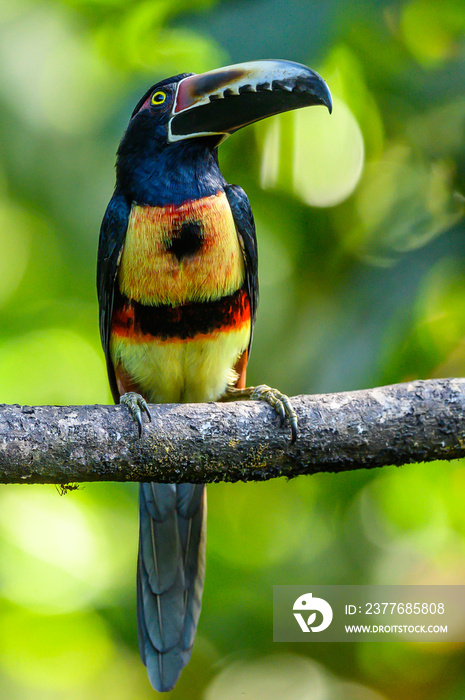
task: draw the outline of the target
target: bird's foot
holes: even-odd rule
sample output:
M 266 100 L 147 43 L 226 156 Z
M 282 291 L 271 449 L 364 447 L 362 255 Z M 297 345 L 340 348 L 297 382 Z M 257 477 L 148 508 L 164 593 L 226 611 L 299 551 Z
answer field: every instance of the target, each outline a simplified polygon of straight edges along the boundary
M 127 392 L 120 397 L 120 403 L 126 406 L 129 410 L 132 417 L 138 426 L 139 437 L 141 437 L 143 429 L 143 423 L 142 420 L 144 412 L 151 423 L 152 418 L 146 401 L 141 395 L 135 392 Z
M 236 400 L 245 399 L 266 401 L 275 411 L 281 419 L 281 426 L 287 418 L 290 424 L 291 430 L 291 444 L 296 441 L 298 433 L 298 422 L 296 413 L 288 396 L 278 390 L 265 385 L 259 385 L 255 387 L 247 387 L 242 389 L 238 389 L 234 387 L 228 387 L 225 396 L 225 400 Z

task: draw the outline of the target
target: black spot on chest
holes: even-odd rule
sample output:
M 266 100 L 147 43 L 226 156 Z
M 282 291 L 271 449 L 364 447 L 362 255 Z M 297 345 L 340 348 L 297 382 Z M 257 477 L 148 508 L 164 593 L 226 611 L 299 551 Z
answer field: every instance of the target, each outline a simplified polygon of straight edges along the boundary
M 186 222 L 173 230 L 172 236 L 166 245 L 166 250 L 173 254 L 179 262 L 184 258 L 191 256 L 198 252 L 202 246 L 203 242 L 203 233 L 201 225 L 196 222 Z

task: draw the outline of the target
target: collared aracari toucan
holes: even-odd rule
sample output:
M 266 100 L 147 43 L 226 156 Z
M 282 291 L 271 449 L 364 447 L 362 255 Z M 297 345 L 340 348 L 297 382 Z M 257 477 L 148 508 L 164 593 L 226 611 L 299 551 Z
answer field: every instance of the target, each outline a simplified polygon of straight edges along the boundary
M 246 388 L 245 377 L 258 298 L 257 253 L 254 223 L 248 198 L 240 187 L 227 184 L 219 169 L 217 147 L 227 136 L 246 125 L 275 114 L 311 105 L 325 105 L 331 111 L 331 94 L 322 78 L 306 66 L 283 60 L 263 60 L 235 65 L 201 74 L 183 74 L 163 80 L 150 88 L 137 103 L 117 152 L 116 188 L 101 225 L 97 280 L 100 311 L 100 329 L 114 401 L 126 404 L 142 429 L 142 413 L 150 417 L 146 402 L 199 402 L 233 398 L 257 398 L 267 400 L 283 418 L 288 417 L 295 440 L 297 425 L 294 411 L 286 396 L 265 386 Z M 201 605 L 205 563 L 205 490 L 203 485 L 143 483 L 140 487 L 140 535 L 137 578 L 139 647 L 153 687 L 160 691 L 171 690 L 190 657 Z

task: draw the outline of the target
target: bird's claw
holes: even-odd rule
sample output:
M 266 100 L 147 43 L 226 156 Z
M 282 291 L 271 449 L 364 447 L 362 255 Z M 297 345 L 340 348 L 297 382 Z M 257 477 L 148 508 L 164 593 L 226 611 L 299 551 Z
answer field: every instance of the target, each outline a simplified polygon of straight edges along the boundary
M 291 443 L 295 443 L 298 433 L 298 422 L 296 413 L 288 396 L 278 390 L 265 385 L 259 385 L 254 388 L 250 395 L 250 399 L 265 401 L 273 408 L 280 418 L 282 426 L 287 417 L 289 421 L 291 429 Z
M 129 410 L 133 419 L 137 423 L 139 436 L 141 437 L 143 430 L 143 414 L 146 413 L 148 419 L 151 423 L 152 419 L 146 400 L 141 395 L 135 392 L 127 392 L 120 397 L 120 403 L 126 406 Z

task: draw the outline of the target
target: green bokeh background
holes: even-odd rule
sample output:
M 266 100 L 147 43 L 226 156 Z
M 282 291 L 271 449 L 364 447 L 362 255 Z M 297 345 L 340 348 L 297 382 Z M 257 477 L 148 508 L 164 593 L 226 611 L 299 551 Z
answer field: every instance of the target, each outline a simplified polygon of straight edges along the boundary
M 97 325 L 95 266 L 99 224 L 114 184 L 114 153 L 131 110 L 141 93 L 156 80 L 182 71 L 200 71 L 243 60 L 278 57 L 305 62 L 325 76 L 335 97 L 332 117 L 319 107 L 274 118 L 239 132 L 221 147 L 220 162 L 228 181 L 241 184 L 249 195 L 257 221 L 260 256 L 261 299 L 249 372 L 249 383 L 266 382 L 290 394 L 350 390 L 416 378 L 464 375 L 465 359 L 465 234 L 463 216 L 465 165 L 465 9 L 463 0 L 363 0 L 354 4 L 339 0 L 153 0 L 126 2 L 122 0 L 0 0 L 0 402 L 43 404 L 110 403 Z M 188 700 L 308 700 L 462 700 L 465 696 L 465 649 L 459 644 L 272 644 L 272 588 L 273 584 L 465 583 L 465 472 L 458 462 L 250 484 L 221 484 L 209 486 L 208 559 L 203 609 L 192 660 L 170 697 Z M 155 697 L 138 656 L 135 623 L 135 566 L 137 546 L 137 485 L 90 484 L 61 498 L 53 487 L 3 486 L 0 491 L 0 697 L 9 700 L 143 700 Z

